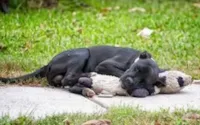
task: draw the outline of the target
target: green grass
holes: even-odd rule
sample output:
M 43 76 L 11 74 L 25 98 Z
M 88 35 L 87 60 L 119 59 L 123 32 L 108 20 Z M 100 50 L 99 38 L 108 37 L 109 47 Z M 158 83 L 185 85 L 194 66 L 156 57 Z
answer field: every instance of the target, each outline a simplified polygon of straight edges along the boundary
M 95 114 L 89 115 L 77 113 L 75 114 L 63 114 L 51 116 L 49 116 L 43 119 L 38 119 L 36 120 L 30 117 L 28 117 L 22 116 L 15 119 L 12 119 L 7 116 L 0 118 L 0 121 L 1 125 L 63 125 L 63 121 L 67 119 L 69 121 L 70 121 L 71 125 L 80 125 L 86 121 L 94 119 L 107 119 L 111 120 L 112 124 L 113 125 L 198 125 L 200 124 L 200 120 L 191 119 L 190 121 L 183 120 L 183 116 L 188 113 L 200 113 L 200 111 L 194 110 L 190 110 L 192 109 L 185 111 L 180 109 L 173 112 L 169 112 L 169 110 L 162 110 L 158 112 L 150 112 L 144 111 L 138 108 L 122 107 L 118 108 L 112 107 L 107 113 L 103 114 Z M 161 123 L 159 124 L 154 124 L 156 123 Z
M 1 51 L 0 55 L 1 71 L 6 70 L 14 70 L 31 71 L 44 65 L 54 56 L 60 52 L 71 48 L 84 47 L 96 45 L 116 45 L 130 47 L 142 50 L 146 50 L 150 52 L 162 68 L 178 69 L 186 72 L 196 78 L 200 78 L 200 67 L 199 63 L 200 47 L 199 39 L 200 29 L 200 8 L 194 7 L 193 2 L 181 1 L 169 1 L 158 2 L 158 0 L 141 0 L 137 1 L 125 0 L 119 0 L 115 1 L 107 0 L 102 0 L 98 3 L 93 0 L 87 0 L 87 3 L 92 6 L 89 8 L 58 9 L 50 10 L 43 9 L 39 10 L 25 10 L 11 11 L 11 13 L 7 15 L 0 14 L 0 35 Z M 154 34 L 147 40 L 136 35 L 143 27 L 148 27 L 151 29 L 155 30 Z M 129 13 L 128 10 L 133 7 L 141 7 L 146 9 L 146 13 L 138 12 Z M 117 6 L 121 9 L 106 12 L 102 11 L 102 8 L 111 7 L 113 8 Z M 100 16 L 102 13 L 103 17 Z
M 200 36 L 200 8 L 194 7 L 193 4 L 194 1 L 184 0 L 180 0 L 174 1 L 170 0 L 166 0 L 159 2 L 161 0 L 117 0 L 113 1 L 109 0 L 102 0 L 98 3 L 94 0 L 87 0 L 87 3 L 92 6 L 89 8 L 79 8 L 65 9 L 67 8 L 49 10 L 45 9 L 35 10 L 12 10 L 10 14 L 4 15 L 0 13 L 0 67 L 1 69 L 0 74 L 6 71 L 8 74 L 20 71 L 25 72 L 29 72 L 38 68 L 48 63 L 51 59 L 54 56 L 62 51 L 73 48 L 93 46 L 94 45 L 115 45 L 119 46 L 130 47 L 141 50 L 146 50 L 150 52 L 158 63 L 160 67 L 164 68 L 177 69 L 184 71 L 196 78 L 200 78 L 200 45 L 199 40 Z M 171 113 L 164 111 L 151 113 L 130 108 L 117 109 L 113 109 L 104 115 L 93 115 L 87 116 L 83 114 L 78 114 L 58 115 L 39 120 L 33 120 L 24 116 L 14 120 L 4 117 L 0 119 L 0 124 L 7 125 L 25 125 L 46 124 L 50 125 L 61 124 L 64 119 L 68 118 L 74 125 L 78 125 L 87 120 L 97 118 L 107 118 L 112 120 L 113 125 L 148 124 L 153 124 L 157 120 L 163 124 L 173 124 L 177 125 L 194 124 L 200 124 L 198 120 L 193 123 L 188 123 L 180 118 L 186 113 L 183 111 L 178 111 Z M 155 30 L 154 31 L 153 35 L 147 39 L 137 36 L 137 33 L 145 27 Z M 141 7 L 146 9 L 146 12 L 128 12 L 129 9 L 134 7 Z M 119 10 L 114 9 L 107 12 L 103 11 L 103 8 L 110 7 L 114 8 L 119 5 Z M 199 113 L 200 111 L 194 111 Z

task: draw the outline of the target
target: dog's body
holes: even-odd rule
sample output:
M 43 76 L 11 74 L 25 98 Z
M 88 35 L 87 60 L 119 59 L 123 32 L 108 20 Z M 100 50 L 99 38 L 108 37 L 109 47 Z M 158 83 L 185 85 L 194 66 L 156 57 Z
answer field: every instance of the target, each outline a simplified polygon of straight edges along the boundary
M 144 52 L 142 53 L 139 54 L 139 55 L 125 72 L 120 76 L 114 75 L 110 75 L 112 76 L 118 78 L 116 77 L 120 77 L 121 84 L 119 88 L 121 88 L 125 90 L 131 95 L 141 97 L 147 96 L 149 92 L 149 94 L 153 94 L 155 92 L 154 85 L 152 84 L 156 83 L 163 84 L 162 80 L 159 77 L 158 79 L 158 75 L 161 71 L 158 67 L 156 63 L 151 57 L 148 53 Z M 76 85 L 75 85 L 68 90 L 74 93 L 80 94 L 84 93 L 83 90 L 84 87 L 91 87 L 92 82 L 87 79 L 83 79 L 83 81 L 79 79 L 79 80 Z M 53 80 L 54 81 L 57 83 L 63 83 L 64 76 L 62 75 L 57 75 L 59 76 L 55 76 Z M 87 73 L 85 73 L 78 76 L 82 77 L 86 77 L 90 78 L 91 77 L 87 70 Z M 104 87 L 109 86 L 108 88 L 110 89 L 109 91 L 111 91 L 111 87 L 113 85 L 110 83 L 106 83 L 105 81 L 104 85 Z M 100 73 L 103 74 L 109 75 L 112 73 L 107 72 L 109 73 Z M 145 95 L 140 93 L 142 92 L 141 91 L 145 92 Z M 110 84 L 112 85 L 105 85 L 106 84 Z
M 7 82 L 14 83 L 18 81 L 19 80 L 25 80 L 32 77 L 40 78 L 43 77 L 47 77 L 48 82 L 50 85 L 57 86 L 72 86 L 77 83 L 78 79 L 80 78 L 81 74 L 89 72 L 96 72 L 102 74 L 112 75 L 114 76 L 121 77 L 123 74 L 123 81 L 127 81 L 125 71 L 129 70 L 128 71 L 127 73 L 129 78 L 128 77 L 129 83 L 130 81 L 133 86 L 135 77 L 140 77 L 143 75 L 152 76 L 156 79 L 149 81 L 147 77 L 143 78 L 144 81 L 152 82 L 156 82 L 155 81 L 158 77 L 158 73 L 160 70 L 157 65 L 153 66 L 153 67 L 147 63 L 145 62 L 147 61 L 148 62 L 152 60 L 150 60 L 138 61 L 135 63 L 134 62 L 139 56 L 141 52 L 140 51 L 129 48 L 118 47 L 106 46 L 92 46 L 94 47 L 84 48 L 78 48 L 65 51 L 59 54 L 52 59 L 47 65 L 32 73 L 20 77 L 14 78 L 0 78 L 0 81 L 5 83 Z M 145 68 L 150 69 L 154 69 L 150 72 L 143 71 L 139 72 L 133 69 L 137 68 L 137 63 L 141 63 Z M 64 76 L 61 81 L 55 82 L 54 79 L 57 75 L 61 75 Z M 145 52 L 145 56 L 149 56 L 148 58 L 152 57 L 151 56 L 150 54 L 146 53 Z M 156 71 L 155 73 L 153 72 Z
M 53 58 L 47 66 L 47 78 L 50 85 L 54 85 L 55 83 L 52 83 L 53 78 L 58 74 L 60 74 L 64 75 L 64 77 L 61 82 L 57 83 L 56 84 L 62 83 L 63 86 L 67 85 L 72 86 L 75 84 L 82 73 L 95 72 L 97 72 L 103 74 L 111 75 L 119 77 L 129 68 L 134 61 L 139 55 L 140 53 L 139 51 L 128 48 L 115 47 L 107 46 L 93 46 L 95 47 L 85 48 L 79 48 L 65 51 L 65 52 L 59 54 Z

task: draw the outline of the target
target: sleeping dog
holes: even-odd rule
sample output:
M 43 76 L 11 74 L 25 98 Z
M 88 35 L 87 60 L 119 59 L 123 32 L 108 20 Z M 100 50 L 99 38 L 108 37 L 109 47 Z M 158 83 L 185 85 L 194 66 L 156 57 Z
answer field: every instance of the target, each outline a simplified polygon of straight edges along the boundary
M 86 95 L 86 92 L 83 90 L 89 90 L 87 89 L 82 89 L 85 88 L 90 88 L 92 87 L 93 89 L 102 88 L 98 86 L 102 86 L 105 90 L 112 92 L 110 93 L 115 93 L 115 90 L 118 95 L 121 91 L 124 95 L 125 90 L 130 95 L 138 97 L 144 97 L 155 92 L 154 87 L 155 89 L 154 84 L 158 84 L 158 81 L 160 84 L 164 84 L 160 78 L 158 80 L 156 74 L 154 73 L 159 73 L 154 69 L 158 66 L 157 65 L 153 59 L 149 58 L 148 53 L 144 52 L 140 54 L 139 58 L 136 59 L 134 63 L 130 69 L 127 70 L 125 72 L 120 78 L 114 76 L 97 74 L 99 75 L 90 76 L 95 73 L 86 73 L 82 74 L 81 78 L 79 78 L 78 83 L 69 89 L 71 92 L 79 94 Z M 58 83 L 61 82 L 64 77 L 65 76 L 59 75 L 54 78 L 54 81 Z M 134 70 L 135 74 L 133 74 L 133 72 Z M 131 68 L 132 69 L 133 70 L 131 71 L 130 70 Z
M 157 66 L 156 62 L 152 63 L 151 56 L 149 53 L 145 52 L 141 54 L 141 52 L 137 50 L 130 48 L 123 47 L 103 46 L 94 46 L 87 48 L 77 48 L 65 51 L 60 53 L 54 57 L 48 64 L 37 70 L 32 73 L 22 76 L 14 78 L 0 78 L 0 81 L 4 83 L 14 83 L 20 80 L 25 80 L 33 77 L 38 78 L 46 77 L 49 84 L 50 85 L 58 87 L 65 86 L 72 86 L 76 84 L 83 73 L 96 72 L 100 74 L 112 75 L 121 78 L 124 84 L 122 88 L 128 88 L 129 86 L 139 82 L 144 82 L 147 86 L 157 81 L 158 79 L 158 74 L 162 70 Z M 55 82 L 54 78 L 59 75 L 63 76 L 62 81 Z M 142 60 L 138 60 L 138 57 L 143 58 L 143 55 L 149 59 Z

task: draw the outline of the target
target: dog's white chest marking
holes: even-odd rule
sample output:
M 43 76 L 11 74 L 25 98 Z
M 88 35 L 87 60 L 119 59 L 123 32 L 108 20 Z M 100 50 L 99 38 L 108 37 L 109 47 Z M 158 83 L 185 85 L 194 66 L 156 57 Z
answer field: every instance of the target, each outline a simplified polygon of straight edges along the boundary
M 141 58 L 137 57 L 134 62 L 135 64 L 138 60 L 139 62 L 139 59 Z M 152 57 L 151 60 L 153 60 L 155 63 L 155 61 Z

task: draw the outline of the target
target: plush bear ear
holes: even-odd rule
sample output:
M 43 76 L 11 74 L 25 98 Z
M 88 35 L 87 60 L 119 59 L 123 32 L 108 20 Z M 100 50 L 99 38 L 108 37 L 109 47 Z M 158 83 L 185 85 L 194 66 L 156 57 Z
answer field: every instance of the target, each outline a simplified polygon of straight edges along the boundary
M 141 53 L 140 54 L 139 58 L 141 59 L 145 59 L 153 57 L 151 55 L 151 54 L 146 51 L 145 51 Z
M 177 79 L 177 83 L 178 82 L 180 87 L 183 87 L 184 85 L 184 81 L 183 77 L 179 76 Z
M 166 85 L 166 76 L 162 76 L 164 77 L 158 77 L 160 78 L 156 81 L 157 82 L 153 84 L 156 85 L 158 87 L 165 87 Z

